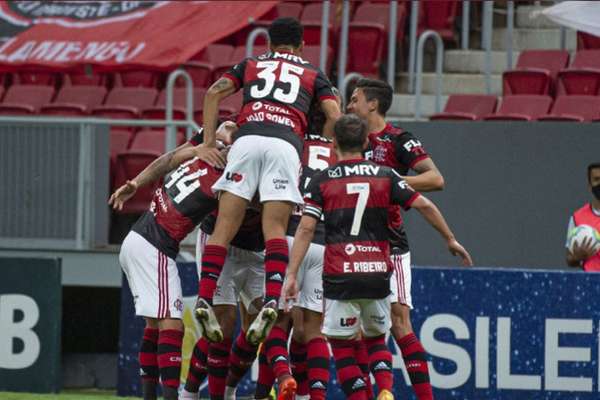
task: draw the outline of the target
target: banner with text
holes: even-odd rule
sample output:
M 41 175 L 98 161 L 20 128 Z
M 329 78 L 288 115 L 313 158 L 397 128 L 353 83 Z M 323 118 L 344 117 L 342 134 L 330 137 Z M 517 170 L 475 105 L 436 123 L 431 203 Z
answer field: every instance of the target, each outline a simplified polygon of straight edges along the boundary
M 0 281 L 0 391 L 56 392 L 61 388 L 60 357 L 61 351 L 60 342 L 62 295 L 60 259 L 0 258 L 0 270 L 2 274 Z
M 0 68 L 14 68 L 19 66 L 57 68 L 69 68 L 86 64 L 109 68 L 124 66 L 142 66 L 156 68 L 168 68 L 184 63 L 211 43 L 239 30 L 268 12 L 278 2 L 268 1 L 253 2 L 225 1 L 68 1 L 43 2 L 39 1 L 0 1 L 0 35 L 4 37 L 4 42 L 0 47 Z
M 574 400 L 597 399 L 599 390 L 600 274 L 522 270 L 431 268 L 414 268 L 412 290 L 415 308 L 412 314 L 413 327 L 430 356 L 430 373 L 436 399 L 493 399 L 497 400 L 520 399 L 567 399 Z M 131 296 L 125 284 L 123 294 L 119 370 L 119 395 L 139 394 L 139 371 L 137 356 L 143 325 L 141 318 L 135 318 Z M 186 297 L 183 380 L 186 375 L 190 354 L 198 332 L 192 313 L 197 287 L 197 276 L 194 264 L 183 264 L 179 266 Z M 391 338 L 388 342 L 392 352 L 395 371 L 395 393 L 397 397 L 415 399 L 401 355 Z M 253 394 L 257 370 L 256 364 L 238 389 L 238 395 L 245 396 Z M 334 400 L 345 398 L 333 377 L 327 399 Z

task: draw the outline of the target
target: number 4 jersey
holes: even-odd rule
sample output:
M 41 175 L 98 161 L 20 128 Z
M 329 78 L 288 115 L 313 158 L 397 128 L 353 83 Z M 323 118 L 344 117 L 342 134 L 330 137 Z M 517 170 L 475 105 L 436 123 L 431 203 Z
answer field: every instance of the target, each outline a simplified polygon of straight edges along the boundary
M 222 171 L 217 170 L 198 158 L 194 158 L 182 164 L 173 172 L 165 178 L 163 185 L 156 190 L 149 210 L 141 216 L 132 229 L 170 258 L 176 259 L 179 249 L 179 244 L 203 219 L 217 208 L 218 203 L 211 189 L 212 185 L 220 176 Z
M 243 88 L 243 105 L 237 121 L 239 128 L 235 136 L 236 138 L 246 135 L 258 135 L 276 137 L 286 140 L 294 146 L 300 155 L 302 151 L 302 140 L 307 127 L 307 115 L 312 103 L 335 98 L 331 84 L 327 78 L 320 70 L 298 56 L 285 52 L 274 52 L 255 57 L 245 59 L 223 75 L 234 82 L 236 89 Z
M 323 277 L 324 297 L 330 299 L 384 299 L 390 292 L 389 277 L 391 273 L 388 225 L 388 208 L 392 205 L 398 205 L 408 209 L 419 194 L 411 189 L 399 175 L 390 168 L 360 159 L 343 161 L 315 175 L 309 185 L 309 191 L 305 198 L 304 214 L 318 219 L 323 215 L 325 220 L 325 253 Z

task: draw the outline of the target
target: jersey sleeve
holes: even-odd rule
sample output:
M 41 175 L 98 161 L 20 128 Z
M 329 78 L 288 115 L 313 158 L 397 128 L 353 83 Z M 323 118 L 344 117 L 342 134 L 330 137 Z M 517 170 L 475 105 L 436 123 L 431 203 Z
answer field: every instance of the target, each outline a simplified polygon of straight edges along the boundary
M 420 195 L 420 194 L 412 189 L 401 177 L 398 173 L 391 169 L 391 178 L 392 182 L 391 187 L 391 203 L 393 204 L 402 206 L 405 210 L 409 209 L 411 205 Z
M 247 58 L 235 65 L 226 72 L 221 76 L 229 79 L 233 81 L 235 85 L 236 91 L 240 89 L 240 88 L 244 86 L 244 78 L 245 70 L 248 59 Z
M 429 158 L 429 154 L 425 150 L 420 140 L 419 140 L 409 132 L 404 132 L 394 137 L 394 144 L 397 161 L 402 164 L 410 168 L 413 168 L 415 164 L 424 159 Z
M 318 221 L 321 217 L 323 212 L 323 196 L 321 190 L 322 176 L 323 176 L 320 172 L 310 181 L 306 192 L 304 198 L 305 203 L 303 215 L 307 215 L 317 219 Z
M 315 97 L 319 102 L 330 99 L 335 100 L 336 98 L 333 92 L 332 85 L 330 81 L 322 71 L 319 70 L 315 79 L 315 87 L 314 89 Z
M 193 146 L 196 146 L 202 143 L 203 143 L 203 128 L 200 128 L 200 130 L 196 132 L 188 142 L 189 143 Z

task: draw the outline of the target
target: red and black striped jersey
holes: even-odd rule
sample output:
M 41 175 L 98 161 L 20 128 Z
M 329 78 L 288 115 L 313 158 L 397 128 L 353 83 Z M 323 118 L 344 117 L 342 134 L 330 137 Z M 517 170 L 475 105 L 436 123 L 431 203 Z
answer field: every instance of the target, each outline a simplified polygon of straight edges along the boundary
M 245 59 L 231 68 L 223 76 L 233 81 L 237 90 L 243 87 L 243 105 L 237 120 L 239 128 L 235 135 L 236 139 L 247 134 L 278 137 L 291 143 L 300 154 L 302 148 L 302 140 L 307 127 L 307 115 L 312 104 L 327 99 L 335 99 L 330 81 L 321 71 L 300 57 L 287 52 L 275 52 Z
M 149 210 L 136 222 L 132 229 L 141 235 L 158 249 L 174 260 L 179 252 L 179 244 L 204 218 L 217 208 L 217 200 L 211 188 L 222 173 L 198 158 L 194 158 L 182 164 L 175 170 L 165 177 L 163 184 L 156 191 Z
M 317 173 L 336 163 L 337 159 L 332 140 L 319 135 L 306 134 L 304 138 L 304 146 L 301 160 L 302 168 L 302 173 L 300 179 L 300 189 L 301 193 L 305 194 L 312 177 Z M 289 220 L 287 234 L 289 236 L 294 236 L 302 214 L 303 206 L 298 206 Z M 313 243 L 324 244 L 324 226 L 319 222 L 313 239 Z
M 332 299 L 383 298 L 389 294 L 389 277 L 391 272 L 389 234 L 387 228 L 389 220 L 388 208 L 393 205 L 401 206 L 407 209 L 418 196 L 393 169 L 361 159 L 343 161 L 315 175 L 309 184 L 309 191 L 305 197 L 304 215 L 320 218 L 324 214 L 326 243 L 323 278 L 324 297 Z
M 382 131 L 369 134 L 369 147 L 365 154 L 366 158 L 373 161 L 378 164 L 393 168 L 398 173 L 404 176 L 420 161 L 430 157 L 419 140 L 410 133 L 399 128 L 395 127 L 388 123 Z M 390 209 L 390 241 L 393 248 L 398 250 L 402 253 L 409 252 L 409 247 L 400 209 L 397 206 Z

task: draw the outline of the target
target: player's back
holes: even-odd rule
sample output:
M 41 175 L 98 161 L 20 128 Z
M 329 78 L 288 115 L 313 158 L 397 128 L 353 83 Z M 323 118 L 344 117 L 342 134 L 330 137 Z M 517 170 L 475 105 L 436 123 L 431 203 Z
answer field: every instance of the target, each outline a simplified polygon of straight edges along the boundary
M 389 264 L 388 219 L 388 209 L 392 203 L 409 206 L 412 201 L 412 196 L 416 195 L 392 169 L 361 159 L 343 161 L 314 176 L 305 208 L 305 214 L 325 215 L 326 243 L 324 274 L 324 290 L 327 298 L 382 298 L 389 293 L 389 273 L 391 269 Z
M 212 192 L 211 187 L 221 174 L 221 172 L 198 158 L 194 158 L 182 164 L 174 171 L 165 177 L 163 184 L 156 190 L 149 210 L 134 225 L 133 230 L 141 235 L 167 255 L 176 257 L 180 242 L 210 213 L 215 210 L 218 204 L 217 200 Z

